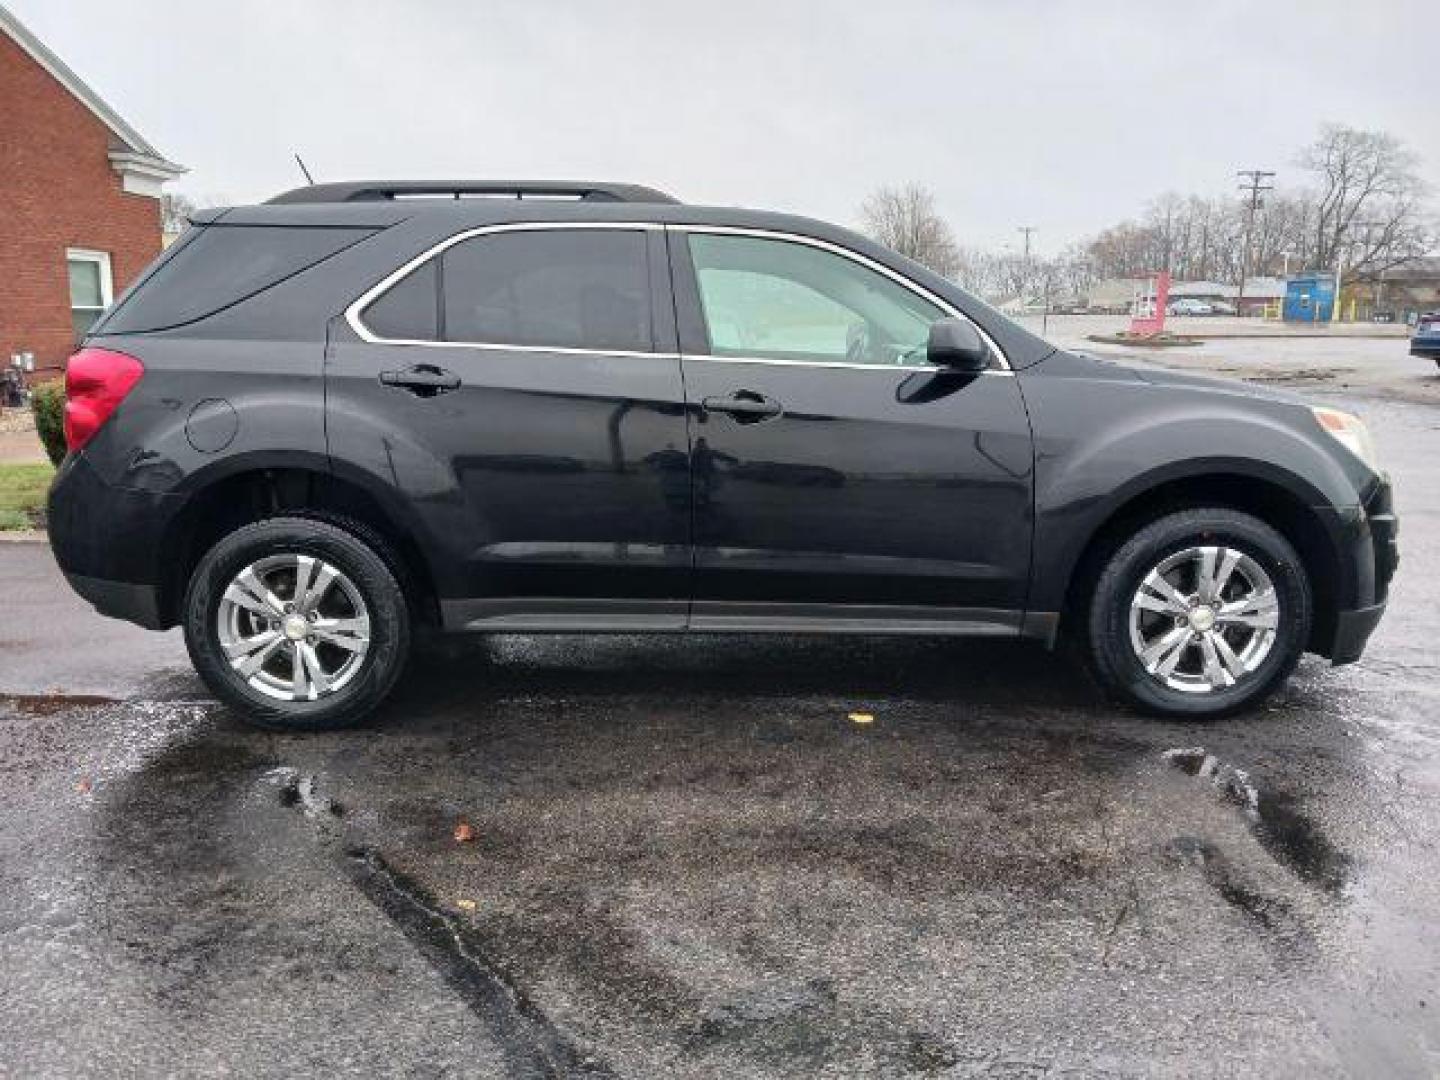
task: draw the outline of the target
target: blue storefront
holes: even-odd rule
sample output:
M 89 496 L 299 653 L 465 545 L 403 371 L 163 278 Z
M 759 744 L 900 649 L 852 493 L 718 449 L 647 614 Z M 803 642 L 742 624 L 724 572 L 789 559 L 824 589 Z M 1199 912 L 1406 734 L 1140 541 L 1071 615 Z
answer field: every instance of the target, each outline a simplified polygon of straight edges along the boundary
M 1331 320 L 1334 301 L 1334 277 L 1325 273 L 1292 277 L 1288 279 L 1283 309 L 1283 320 L 1291 322 L 1324 322 Z

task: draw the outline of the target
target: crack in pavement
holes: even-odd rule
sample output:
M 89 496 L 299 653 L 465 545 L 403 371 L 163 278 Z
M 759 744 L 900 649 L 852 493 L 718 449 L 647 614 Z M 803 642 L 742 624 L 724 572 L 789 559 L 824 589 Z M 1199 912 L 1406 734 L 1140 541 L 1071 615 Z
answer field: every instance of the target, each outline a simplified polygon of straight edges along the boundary
M 480 949 L 459 919 L 450 913 L 420 885 L 391 866 L 373 846 L 340 842 L 338 827 L 346 809 L 323 793 L 317 776 L 284 766 L 267 771 L 259 780 L 276 787 L 282 807 L 298 809 L 313 826 L 317 841 L 350 883 L 394 925 L 487 1026 L 498 1043 L 516 1077 L 586 1077 L 601 1080 L 616 1075 L 598 1057 L 582 1048 L 546 1016 L 543 1010 L 524 991 L 505 978 Z
M 503 978 L 492 964 L 479 954 L 460 922 L 428 897 L 422 888 L 390 867 L 374 849 L 352 848 L 346 851 L 343 864 L 353 885 L 387 916 L 494 1032 L 519 1076 L 611 1078 L 614 1074 L 603 1063 L 574 1044 L 524 992 Z

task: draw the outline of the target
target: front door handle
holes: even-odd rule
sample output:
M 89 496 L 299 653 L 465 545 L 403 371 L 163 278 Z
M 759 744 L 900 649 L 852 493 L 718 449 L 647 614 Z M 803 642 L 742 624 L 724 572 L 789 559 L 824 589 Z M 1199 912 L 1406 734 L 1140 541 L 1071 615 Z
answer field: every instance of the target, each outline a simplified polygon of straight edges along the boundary
M 461 384 L 460 377 L 451 372 L 429 364 L 421 364 L 399 371 L 385 371 L 380 373 L 379 378 L 382 384 L 407 390 L 419 396 L 428 397 L 458 389 Z
M 783 410 L 780 402 L 759 393 L 747 390 L 740 390 L 728 396 L 705 397 L 700 404 L 705 412 L 724 413 L 730 415 L 738 423 L 753 423 L 781 415 Z

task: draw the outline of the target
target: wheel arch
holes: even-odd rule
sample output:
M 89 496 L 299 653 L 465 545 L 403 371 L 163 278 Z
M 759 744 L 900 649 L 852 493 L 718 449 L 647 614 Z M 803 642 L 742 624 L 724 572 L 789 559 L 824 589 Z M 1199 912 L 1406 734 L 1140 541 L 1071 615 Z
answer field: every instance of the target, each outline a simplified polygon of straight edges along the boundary
M 1249 471 L 1222 470 L 1147 477 L 1122 490 L 1074 548 L 1065 566 L 1064 591 L 1060 609 L 1060 633 L 1083 621 L 1083 609 L 1107 557 L 1140 527 L 1173 511 L 1215 506 L 1248 513 L 1278 530 L 1297 551 L 1310 583 L 1314 604 L 1314 616 L 1308 650 L 1321 651 L 1333 640 L 1337 616 L 1349 588 L 1343 551 L 1324 516 L 1315 507 L 1320 495 L 1298 478 L 1281 478 Z
M 377 547 L 405 588 L 414 616 L 427 625 L 439 625 L 438 593 L 428 558 L 413 535 L 397 523 L 403 518 L 385 504 L 384 499 L 353 479 L 338 476 L 315 461 L 291 458 L 285 466 L 263 459 L 247 462 L 248 466 L 216 472 L 191 483 L 185 506 L 167 524 L 160 541 L 160 565 L 166 568 L 160 585 L 159 608 L 162 621 L 169 627 L 178 622 L 186 586 L 197 562 L 221 537 L 250 522 L 283 515 L 307 516 L 341 525 L 352 521 L 375 535 L 359 537 Z

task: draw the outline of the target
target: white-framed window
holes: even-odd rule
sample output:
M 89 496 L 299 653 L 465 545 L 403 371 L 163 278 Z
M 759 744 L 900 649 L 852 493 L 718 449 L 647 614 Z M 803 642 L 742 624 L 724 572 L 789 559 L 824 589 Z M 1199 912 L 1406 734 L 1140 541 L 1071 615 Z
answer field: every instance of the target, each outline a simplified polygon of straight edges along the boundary
M 82 339 L 113 299 L 113 282 L 109 252 L 71 248 L 66 251 L 72 324 L 76 341 Z

